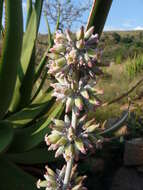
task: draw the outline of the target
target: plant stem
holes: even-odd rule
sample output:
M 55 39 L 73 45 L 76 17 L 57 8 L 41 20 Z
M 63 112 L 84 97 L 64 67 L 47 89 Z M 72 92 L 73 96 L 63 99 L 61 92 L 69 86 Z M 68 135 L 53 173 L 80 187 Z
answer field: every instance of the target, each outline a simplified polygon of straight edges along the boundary
M 77 116 L 74 109 L 72 109 L 72 120 L 71 124 L 72 122 L 72 126 L 75 130 L 76 129 L 77 121 Z
M 72 169 L 73 163 L 73 156 L 67 163 L 66 171 L 65 175 L 64 182 L 63 190 L 67 190 L 70 179 Z
M 70 158 L 71 159 L 67 161 L 67 165 L 65 175 L 64 181 L 63 190 L 67 190 L 69 184 L 72 168 L 74 159 L 74 155 Z M 75 130 L 76 129 L 77 121 L 77 116 L 74 110 L 74 107 L 72 110 L 72 126 Z

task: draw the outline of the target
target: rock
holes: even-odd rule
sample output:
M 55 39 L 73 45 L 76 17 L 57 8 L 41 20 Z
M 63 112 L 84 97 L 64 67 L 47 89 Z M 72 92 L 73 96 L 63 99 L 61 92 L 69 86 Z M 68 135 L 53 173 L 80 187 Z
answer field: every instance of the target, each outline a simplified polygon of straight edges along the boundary
M 119 169 L 116 173 L 112 183 L 111 190 L 143 190 L 143 176 L 142 174 L 138 172 L 136 168 L 127 168 L 123 167 Z

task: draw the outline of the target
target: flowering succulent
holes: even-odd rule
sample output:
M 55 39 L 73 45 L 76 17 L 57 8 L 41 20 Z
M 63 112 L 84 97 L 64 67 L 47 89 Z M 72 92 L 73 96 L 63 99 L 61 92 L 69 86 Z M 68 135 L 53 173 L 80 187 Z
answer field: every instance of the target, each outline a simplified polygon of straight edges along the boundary
M 64 177 L 66 169 L 65 165 L 61 170 L 58 170 L 57 168 L 56 172 L 55 172 L 47 166 L 44 168 L 46 169 L 46 173 L 44 175 L 45 180 L 43 180 L 43 181 L 39 179 L 37 182 L 37 188 L 45 187 L 46 189 L 47 190 L 62 190 L 63 185 L 64 181 Z M 86 190 L 88 189 L 82 186 L 83 180 L 87 177 L 85 176 L 78 176 L 78 173 L 76 171 L 76 164 L 72 169 L 71 173 L 69 186 L 67 190 Z
M 67 163 L 67 166 L 60 171 L 58 169 L 56 173 L 46 168 L 47 172 L 44 176 L 46 180 L 44 182 L 38 181 L 38 187 L 44 187 L 48 190 L 85 190 L 85 187 L 83 187 L 81 182 L 83 178 L 79 178 L 79 183 L 76 182 L 76 180 L 72 180 L 72 174 L 74 169 L 73 162 L 78 159 L 80 153 L 86 154 L 89 149 L 93 148 L 93 142 L 97 148 L 102 148 L 103 139 L 99 136 L 94 135 L 100 131 L 99 124 L 96 123 L 95 119 L 87 120 L 87 117 L 89 110 L 94 110 L 100 105 L 100 101 L 98 95 L 103 94 L 103 91 L 96 88 L 96 75 L 100 74 L 101 72 L 99 68 L 100 56 L 100 52 L 97 48 L 98 39 L 98 35 L 93 35 L 94 27 L 92 27 L 87 31 L 85 32 L 82 26 L 79 32 L 73 33 L 68 30 L 64 33 L 58 32 L 57 31 L 54 37 L 54 46 L 50 50 L 48 54 L 48 73 L 54 76 L 56 80 L 51 85 L 53 88 L 53 95 L 57 101 L 61 101 L 65 103 L 65 114 L 64 121 L 57 119 L 53 119 L 53 123 L 51 126 L 51 133 L 46 135 L 45 138 L 46 143 L 49 147 L 48 151 L 49 150 L 56 150 L 55 157 L 62 155 Z
M 91 148 L 92 148 L 92 143 L 96 143 L 98 141 L 97 140 L 92 133 L 99 130 L 99 124 L 97 124 L 95 123 L 95 119 L 92 119 L 86 122 L 86 115 L 79 119 L 77 124 L 76 129 L 73 128 L 70 120 L 68 116 L 66 114 L 65 117 L 64 121 L 56 119 L 53 120 L 54 124 L 54 125 L 51 126 L 52 130 L 51 134 L 50 135 L 46 135 L 45 138 L 46 144 L 49 146 L 49 150 L 57 150 L 55 154 L 55 157 L 57 157 L 63 154 L 65 159 L 68 160 L 72 157 L 78 158 L 79 151 L 80 152 L 84 154 L 85 154 L 88 149 Z

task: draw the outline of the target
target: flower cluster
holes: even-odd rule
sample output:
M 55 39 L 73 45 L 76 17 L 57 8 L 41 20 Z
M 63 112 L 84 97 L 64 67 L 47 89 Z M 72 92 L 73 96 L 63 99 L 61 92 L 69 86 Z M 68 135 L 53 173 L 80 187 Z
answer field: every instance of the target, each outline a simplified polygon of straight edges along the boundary
M 40 180 L 40 178 L 37 182 L 37 188 L 39 188 L 39 189 L 43 187 L 47 189 L 45 190 L 62 190 L 64 178 L 66 168 L 65 166 L 60 170 L 57 169 L 56 172 L 55 172 L 47 166 L 45 167 L 46 169 L 46 173 L 44 175 L 45 180 Z M 87 188 L 83 187 L 82 182 L 83 184 L 83 180 L 87 177 L 85 176 L 78 176 L 78 173 L 76 171 L 76 167 L 75 165 L 72 169 L 70 180 L 70 182 L 69 186 L 67 190 L 87 190 Z
M 88 121 L 86 121 L 87 116 L 85 115 L 81 118 L 78 120 L 77 125 L 75 130 L 72 126 L 72 124 L 68 116 L 66 114 L 65 117 L 64 121 L 62 120 L 55 119 L 53 120 L 54 124 L 52 125 L 51 126 L 52 129 L 51 134 L 45 136 L 45 139 L 46 143 L 49 147 L 48 151 L 49 150 L 56 150 L 55 157 L 57 157 L 61 155 L 63 155 L 67 162 L 73 156 L 77 159 L 80 152 L 84 154 L 85 154 L 87 150 L 93 148 L 92 143 L 94 143 L 98 142 L 98 140 L 93 134 L 93 132 L 97 132 L 100 130 L 99 126 L 100 125 L 95 123 L 95 119 L 92 119 Z
M 87 111 L 91 110 L 95 111 L 98 106 L 100 106 L 100 100 L 98 96 L 99 95 L 103 94 L 103 91 L 96 88 L 95 89 L 96 81 L 91 80 L 89 81 L 86 80 L 86 78 L 81 78 L 79 82 L 75 84 L 71 82 L 70 82 L 65 78 L 57 78 L 57 82 L 51 85 L 54 89 L 53 97 L 54 96 L 58 99 L 56 100 L 60 100 L 65 103 L 66 103 L 66 108 L 65 112 L 67 113 L 70 112 L 73 107 L 77 110 L 77 114 L 79 114 L 80 111 Z
M 48 53 L 48 56 L 50 60 L 48 65 L 49 69 L 48 73 L 55 75 L 55 77 L 58 73 L 58 76 L 62 74 L 66 77 L 68 73 L 68 75 L 73 75 L 74 72 L 75 74 L 75 71 L 80 73 L 80 77 L 88 76 L 92 78 L 95 78 L 96 74 L 100 73 L 99 67 L 97 65 L 98 62 L 100 62 L 100 56 L 101 52 L 96 48 L 96 46 L 98 42 L 98 35 L 93 35 L 94 27 L 92 27 L 86 32 L 85 32 L 83 27 L 82 26 L 79 32 L 75 33 L 70 32 L 72 31 L 67 30 L 65 34 L 60 32 L 56 32 L 54 40 L 55 44 L 50 50 L 50 53 Z

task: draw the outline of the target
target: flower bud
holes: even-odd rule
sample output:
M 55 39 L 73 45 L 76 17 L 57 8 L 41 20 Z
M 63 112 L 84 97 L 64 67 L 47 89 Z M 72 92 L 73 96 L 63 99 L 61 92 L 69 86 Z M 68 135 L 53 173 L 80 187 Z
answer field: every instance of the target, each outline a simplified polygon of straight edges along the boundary
M 85 151 L 84 145 L 81 139 L 79 138 L 77 138 L 74 140 L 76 148 L 81 152 L 84 154 L 86 154 L 86 149 Z
M 79 50 L 80 49 L 84 48 L 85 45 L 83 40 L 78 41 L 76 42 L 76 46 Z
M 36 184 L 36 185 L 39 190 L 41 187 L 45 188 L 43 187 L 47 187 L 47 183 L 48 185 L 47 180 L 42 181 L 39 179 Z
M 56 60 L 55 62 L 57 65 L 57 66 L 61 67 L 65 65 L 66 64 L 66 60 L 63 56 L 62 58 Z
M 47 145 L 58 143 L 56 142 L 62 137 L 58 134 L 52 134 L 48 136 L 46 134 L 45 139 Z
M 61 58 L 61 55 L 56 53 L 49 53 L 48 52 L 47 57 L 53 60 L 55 60 Z
M 63 136 L 58 140 L 59 141 L 55 144 L 58 146 L 64 146 L 67 142 L 67 138 Z
M 85 99 L 89 99 L 89 95 L 87 90 L 83 90 L 82 89 L 81 94 Z
M 68 144 L 65 148 L 65 158 L 67 162 L 74 154 L 74 149 L 73 144 Z
M 99 100 L 98 100 L 94 97 L 90 97 L 89 102 L 90 103 L 95 106 L 99 106 L 100 104 Z
M 91 133 L 94 132 L 98 127 L 99 129 L 99 124 L 95 125 L 92 125 L 87 128 L 85 132 L 87 133 Z
M 52 176 L 55 176 L 55 172 L 47 166 L 44 168 L 46 169 L 46 173 L 47 173 Z
M 83 105 L 82 98 L 78 96 L 78 97 L 75 98 L 75 105 L 81 112 L 83 109 Z
M 69 30 L 66 30 L 66 36 L 69 42 L 75 41 L 76 39 L 76 35 Z
M 60 127 L 64 127 L 65 125 L 64 121 L 56 119 L 53 119 L 54 124 L 58 127 L 59 126 Z
M 87 40 L 91 37 L 94 31 L 94 26 L 93 26 L 89 28 L 85 33 L 84 39 Z
M 68 96 L 66 103 L 66 113 L 70 112 L 72 108 L 73 102 L 73 98 L 69 97 Z
M 78 32 L 76 34 L 76 39 L 79 40 L 83 39 L 84 37 L 84 27 L 82 26 Z
M 68 130 L 68 137 L 69 141 L 73 141 L 74 136 L 75 136 L 73 127 L 70 127 Z
M 65 46 L 62 44 L 55 44 L 57 45 L 53 46 L 54 47 L 49 50 L 53 53 L 59 53 L 67 51 L 66 50 Z
M 67 114 L 66 114 L 64 118 L 64 121 L 66 125 L 70 125 L 70 120 Z
M 95 122 L 95 119 L 94 118 L 86 122 L 84 126 L 82 127 L 85 129 L 86 129 Z
M 64 152 L 64 146 L 60 146 L 57 150 L 55 154 L 55 158 L 56 158 L 63 154 Z

